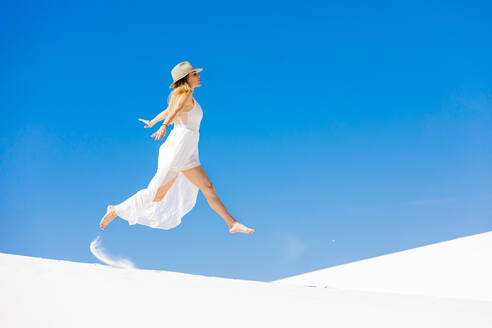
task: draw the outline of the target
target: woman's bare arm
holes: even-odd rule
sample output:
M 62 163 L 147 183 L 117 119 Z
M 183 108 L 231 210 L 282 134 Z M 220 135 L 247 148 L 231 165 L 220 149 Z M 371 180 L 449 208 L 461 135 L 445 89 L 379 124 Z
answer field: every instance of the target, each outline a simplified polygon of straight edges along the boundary
M 165 119 L 169 113 L 169 107 L 157 115 L 154 119 L 150 120 L 146 120 L 139 118 L 140 121 L 146 124 L 145 128 L 153 127 L 156 123 L 160 121 Z
M 161 112 L 155 117 L 151 120 L 145 120 L 141 118 L 137 119 L 141 122 L 145 122 L 143 123 L 148 124 L 143 128 L 150 128 L 154 126 L 157 122 L 161 121 L 166 118 L 166 117 L 169 113 L 169 107 L 168 107 Z
M 153 126 L 154 125 L 158 122 L 164 120 L 167 116 L 169 111 L 169 107 L 168 106 L 165 110 L 160 113 L 153 119 L 149 122 L 151 122 Z

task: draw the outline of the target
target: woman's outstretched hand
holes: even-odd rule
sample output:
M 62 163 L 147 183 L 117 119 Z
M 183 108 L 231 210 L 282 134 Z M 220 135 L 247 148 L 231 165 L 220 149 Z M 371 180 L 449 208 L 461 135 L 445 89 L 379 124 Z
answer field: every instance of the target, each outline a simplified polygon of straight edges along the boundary
M 153 134 L 150 136 L 156 140 L 160 140 L 161 139 L 165 136 L 166 132 L 166 127 L 165 125 L 161 125 L 161 127 Z
M 146 124 L 147 125 L 143 127 L 146 128 L 152 127 L 156 124 L 154 123 L 150 120 L 146 120 L 139 118 L 138 120 Z

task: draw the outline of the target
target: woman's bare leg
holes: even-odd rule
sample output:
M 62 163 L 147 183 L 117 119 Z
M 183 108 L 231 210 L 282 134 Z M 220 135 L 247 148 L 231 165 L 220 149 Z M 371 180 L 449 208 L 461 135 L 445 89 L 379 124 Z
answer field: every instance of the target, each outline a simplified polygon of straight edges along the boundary
M 165 196 L 172 185 L 175 181 L 179 173 L 171 180 L 171 181 L 164 185 L 160 187 L 159 187 L 153 200 L 154 202 L 158 202 L 162 200 Z
M 231 216 L 218 196 L 213 185 L 208 177 L 205 172 L 201 165 L 187 170 L 183 170 L 182 173 L 196 186 L 200 189 L 206 198 L 211 208 L 219 214 L 225 221 L 228 225 L 231 233 L 239 232 L 251 234 L 256 230 L 248 228 L 240 223 Z

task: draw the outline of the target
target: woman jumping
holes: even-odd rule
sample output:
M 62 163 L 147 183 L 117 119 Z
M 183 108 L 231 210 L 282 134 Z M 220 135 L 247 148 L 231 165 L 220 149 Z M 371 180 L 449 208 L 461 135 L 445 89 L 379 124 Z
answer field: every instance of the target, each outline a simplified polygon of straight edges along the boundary
M 146 124 L 145 128 L 153 127 L 157 122 L 164 120 L 159 130 L 151 136 L 156 140 L 160 140 L 165 136 L 168 125 L 174 122 L 174 127 L 165 141 L 159 148 L 158 169 L 148 186 L 116 206 L 108 205 L 106 213 L 99 223 L 102 230 L 118 215 L 132 225 L 137 223 L 155 228 L 170 229 L 180 225 L 182 217 L 194 207 L 200 189 L 211 207 L 228 223 L 229 232 L 234 233 L 238 232 L 252 234 L 254 229 L 249 228 L 240 223 L 231 216 L 218 196 L 213 185 L 200 164 L 198 153 L 199 131 L 200 124 L 203 114 L 201 107 L 193 96 L 194 88 L 201 86 L 199 73 L 203 68 L 195 69 L 188 61 L 177 64 L 171 71 L 173 82 L 169 88 L 173 88 L 169 98 L 169 107 L 151 120 L 138 119 Z

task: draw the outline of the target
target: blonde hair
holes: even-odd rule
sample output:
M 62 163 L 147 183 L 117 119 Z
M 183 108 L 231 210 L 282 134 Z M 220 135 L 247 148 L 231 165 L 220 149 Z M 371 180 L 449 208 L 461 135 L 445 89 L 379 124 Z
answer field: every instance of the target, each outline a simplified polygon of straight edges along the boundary
M 188 75 L 184 77 L 175 82 L 173 88 L 172 92 L 169 94 L 168 99 L 168 103 L 169 109 L 173 108 L 175 106 L 180 95 L 185 94 L 192 94 L 193 90 L 187 80 Z M 171 124 L 175 122 L 179 115 L 177 115 L 172 122 L 168 123 Z

